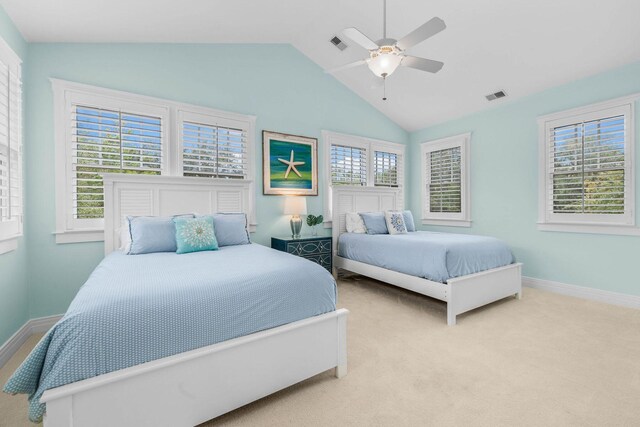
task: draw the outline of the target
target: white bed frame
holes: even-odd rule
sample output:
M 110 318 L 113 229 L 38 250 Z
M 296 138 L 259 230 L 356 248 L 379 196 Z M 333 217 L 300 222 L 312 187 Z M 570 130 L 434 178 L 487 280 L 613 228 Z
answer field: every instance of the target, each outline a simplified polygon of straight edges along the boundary
M 335 376 L 340 378 L 347 374 L 346 332 L 347 310 L 342 309 L 278 327 L 73 383 L 46 391 L 40 400 L 47 405 L 44 427 L 157 426 L 194 426 L 320 373 L 335 368 Z M 207 213 L 224 212 L 249 212 L 249 183 L 245 181 L 219 180 L 203 178 L 121 175 L 105 175 L 105 253 L 112 252 L 119 242 L 119 225 L 123 215 L 165 215 L 189 212 Z
M 333 260 L 334 274 L 337 278 L 338 269 L 343 269 L 369 277 L 447 302 L 447 323 L 451 326 L 456 324 L 456 316 L 479 307 L 509 296 L 515 295 L 520 300 L 522 289 L 521 268 L 522 264 L 518 263 L 448 280 L 446 284 L 441 283 L 352 260 L 338 256 L 338 239 L 341 234 L 346 232 L 345 217 L 348 212 L 380 211 L 402 209 L 399 200 L 399 190 L 395 188 L 340 186 L 333 187 L 332 214 Z

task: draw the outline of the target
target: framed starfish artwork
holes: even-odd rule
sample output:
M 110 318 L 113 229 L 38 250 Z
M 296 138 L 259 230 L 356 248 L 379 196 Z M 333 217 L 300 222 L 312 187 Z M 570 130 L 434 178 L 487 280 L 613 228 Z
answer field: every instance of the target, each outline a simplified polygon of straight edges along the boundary
M 263 131 L 263 194 L 268 195 L 289 195 L 318 196 L 317 177 L 317 139 L 308 137 L 278 133 L 269 131 Z

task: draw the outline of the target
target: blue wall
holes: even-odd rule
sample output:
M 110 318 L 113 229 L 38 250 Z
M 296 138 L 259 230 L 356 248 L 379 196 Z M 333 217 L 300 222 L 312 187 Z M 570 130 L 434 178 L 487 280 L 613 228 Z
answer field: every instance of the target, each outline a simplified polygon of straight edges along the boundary
M 26 273 L 27 269 L 27 252 L 24 239 L 20 238 L 18 242 L 18 250 L 0 255 L 0 345 L 8 339 L 28 318 L 28 290 Z M 27 44 L 9 18 L 2 7 L 0 7 L 0 36 L 24 61 L 27 50 Z
M 64 312 L 76 292 L 103 256 L 103 243 L 55 245 L 53 233 L 55 221 L 54 180 L 54 147 L 52 93 L 49 78 L 53 77 L 257 116 L 256 130 L 257 200 L 258 229 L 253 238 L 255 242 L 268 244 L 270 235 L 287 234 L 288 220 L 282 213 L 283 197 L 262 195 L 261 131 L 265 129 L 320 138 L 324 129 L 405 143 L 409 140 L 407 133 L 332 77 L 290 45 L 276 45 L 84 44 L 30 44 L 28 56 L 29 69 L 25 76 L 27 119 L 33 125 L 28 134 L 26 160 L 31 166 L 26 192 L 28 204 L 27 219 L 29 226 L 28 240 L 30 262 L 29 283 L 31 291 L 29 315 L 35 317 Z M 307 197 L 309 213 L 319 214 L 323 212 L 324 170 L 319 167 L 319 197 Z M 319 165 L 324 164 L 323 149 L 319 147 Z
M 537 216 L 538 140 L 537 117 L 547 114 L 635 93 L 640 92 L 640 63 L 636 63 L 539 93 L 494 109 L 431 127 L 411 134 L 411 208 L 416 216 L 421 212 L 420 142 L 472 131 L 471 154 L 472 228 L 438 227 L 424 227 L 436 230 L 473 233 L 496 236 L 507 241 L 514 250 L 519 261 L 524 262 L 524 272 L 526 276 L 636 295 L 640 295 L 640 281 L 637 274 L 637 267 L 640 254 L 640 237 L 552 232 L 538 231 L 536 227 Z M 636 132 L 640 131 L 640 112 L 636 106 Z M 636 191 L 640 190 L 640 171 L 636 171 Z M 636 149 L 636 164 L 640 166 L 640 149 Z M 636 213 L 640 205 L 640 194 L 636 198 Z M 640 138 L 636 134 L 636 143 L 640 144 Z

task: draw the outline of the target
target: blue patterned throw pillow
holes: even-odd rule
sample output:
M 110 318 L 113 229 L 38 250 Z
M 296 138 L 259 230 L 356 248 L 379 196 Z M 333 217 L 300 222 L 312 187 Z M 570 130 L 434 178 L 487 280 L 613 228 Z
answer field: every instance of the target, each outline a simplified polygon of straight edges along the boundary
M 407 229 L 405 223 L 403 213 L 400 211 L 386 211 L 385 216 L 386 224 L 390 234 L 403 234 L 407 233 Z
M 210 216 L 203 216 L 194 218 L 174 218 L 176 229 L 176 235 L 177 253 L 181 254 L 193 252 L 214 250 L 218 250 L 218 244 L 215 236 L 213 218 Z

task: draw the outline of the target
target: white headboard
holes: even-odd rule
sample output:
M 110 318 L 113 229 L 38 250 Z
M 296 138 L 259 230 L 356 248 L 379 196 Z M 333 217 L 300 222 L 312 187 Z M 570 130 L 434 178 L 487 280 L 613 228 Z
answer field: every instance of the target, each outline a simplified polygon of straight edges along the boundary
M 245 212 L 249 218 L 251 214 L 250 197 L 251 181 L 206 178 L 116 174 L 104 174 L 105 232 L 105 255 L 110 253 L 119 246 L 121 221 L 124 216 L 153 216 L 189 213 L 210 214 L 220 212 Z
M 400 194 L 401 190 L 397 188 L 381 187 L 339 186 L 332 186 L 333 197 L 332 202 L 332 226 L 333 248 L 334 254 L 337 254 L 338 246 L 338 238 L 341 234 L 346 232 L 346 213 L 351 212 L 378 212 L 388 210 L 393 210 L 402 209 Z

